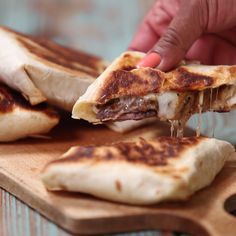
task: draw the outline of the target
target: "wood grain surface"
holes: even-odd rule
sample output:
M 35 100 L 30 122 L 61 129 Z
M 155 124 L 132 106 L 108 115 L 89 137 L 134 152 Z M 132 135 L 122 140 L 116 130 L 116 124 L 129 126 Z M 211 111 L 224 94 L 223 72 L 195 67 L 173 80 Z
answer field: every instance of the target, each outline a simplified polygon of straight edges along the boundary
M 0 163 L 0 186 L 7 190 L 50 219 L 71 232 L 83 234 L 112 233 L 144 230 L 153 229 L 160 229 L 189 232 L 198 235 L 221 235 L 225 233 L 228 235 L 235 235 L 236 231 L 236 222 L 234 218 L 225 211 L 223 206 L 227 198 L 236 192 L 236 156 L 229 162 L 213 184 L 213 185 L 199 192 L 194 196 L 185 202 L 160 204 L 148 207 L 139 207 L 113 203 L 101 200 L 82 194 L 75 194 L 62 192 L 56 193 L 47 192 L 40 181 L 40 171 L 47 162 L 58 157 L 71 146 L 76 145 L 101 144 L 115 142 L 119 140 L 130 140 L 135 139 L 140 136 L 147 137 L 163 135 L 167 134 L 169 128 L 159 123 L 147 126 L 124 135 L 115 133 L 102 126 L 93 127 L 86 124 L 71 120 L 70 122 L 62 122 L 60 126 L 52 132 L 52 139 L 44 140 L 25 140 L 17 142 L 13 144 L 5 144 L 1 145 Z M 232 210 L 234 206 L 227 205 Z

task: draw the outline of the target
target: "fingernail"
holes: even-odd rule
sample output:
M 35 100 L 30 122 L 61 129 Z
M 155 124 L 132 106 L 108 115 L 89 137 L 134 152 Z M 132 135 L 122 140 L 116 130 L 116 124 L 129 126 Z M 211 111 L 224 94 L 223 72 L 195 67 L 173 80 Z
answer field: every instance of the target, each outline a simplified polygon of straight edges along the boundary
M 161 57 L 158 53 L 154 52 L 152 52 L 150 53 L 143 58 L 137 65 L 138 68 L 143 67 L 153 67 L 153 68 L 159 65 L 161 61 Z

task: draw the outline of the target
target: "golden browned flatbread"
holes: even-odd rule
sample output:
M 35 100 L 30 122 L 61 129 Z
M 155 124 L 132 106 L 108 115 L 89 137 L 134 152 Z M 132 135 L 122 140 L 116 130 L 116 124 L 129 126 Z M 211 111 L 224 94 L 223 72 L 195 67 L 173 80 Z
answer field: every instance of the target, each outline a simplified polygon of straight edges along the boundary
M 57 125 L 59 121 L 59 116 L 56 111 L 51 108 L 49 108 L 46 104 L 42 104 L 35 106 L 30 105 L 19 93 L 14 91 L 6 86 L 0 83 L 0 142 L 14 141 L 18 139 L 34 135 L 44 134 L 50 131 L 53 127 Z
M 111 64 L 87 90 L 85 94 L 79 98 L 73 109 L 73 118 L 81 118 L 93 123 L 99 123 L 108 121 L 137 120 L 149 117 L 158 117 L 163 120 L 186 120 L 193 114 L 202 111 L 212 110 L 213 111 L 228 111 L 235 107 L 236 103 L 236 66 L 210 66 L 195 64 L 180 65 L 179 67 L 172 71 L 165 73 L 157 69 L 149 68 L 136 68 L 136 64 L 146 55 L 144 53 L 136 52 L 125 52 Z
M 30 102 L 33 105 L 46 101 L 65 110 L 71 111 L 74 104 L 79 97 L 85 92 L 87 88 L 101 73 L 106 68 L 107 63 L 102 59 L 83 52 L 70 49 L 49 41 L 28 36 L 11 30 L 4 27 L 0 27 L 0 57 L 1 55 L 0 71 L 1 81 L 10 87 L 22 93 Z
M 43 171 L 42 176 L 43 182 L 47 189 L 52 190 L 63 190 L 90 194 L 104 199 L 132 204 L 151 204 L 169 200 L 182 200 L 187 198 L 198 190 L 210 184 L 214 179 L 216 175 L 222 168 L 227 157 L 234 153 L 234 147 L 229 143 L 215 139 L 202 137 L 198 138 L 194 137 L 179 138 L 162 137 L 151 140 L 146 140 L 142 139 L 137 142 L 120 143 L 112 145 L 100 146 L 78 147 L 73 147 L 59 159 L 48 164 Z

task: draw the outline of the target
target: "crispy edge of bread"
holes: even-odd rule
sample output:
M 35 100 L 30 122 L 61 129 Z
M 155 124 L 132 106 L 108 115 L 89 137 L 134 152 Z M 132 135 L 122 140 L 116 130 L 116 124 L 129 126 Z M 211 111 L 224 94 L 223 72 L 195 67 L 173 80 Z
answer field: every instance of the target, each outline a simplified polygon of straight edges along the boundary
M 164 141 L 163 137 L 155 140 L 161 144 L 163 150 L 159 156 L 167 155 L 161 162 L 153 160 L 154 156 L 150 154 L 143 159 L 138 159 L 144 152 L 143 146 L 138 143 L 119 144 L 100 147 L 86 147 L 72 148 L 62 156 L 62 159 L 53 161 L 46 166 L 41 175 L 44 185 L 50 190 L 56 190 L 77 191 L 90 194 L 104 199 L 126 203 L 143 205 L 156 203 L 167 200 L 184 200 L 198 190 L 210 184 L 223 166 L 226 159 L 235 151 L 233 146 L 227 142 L 208 138 L 201 138 L 197 139 L 192 136 L 193 143 L 190 141 L 179 147 L 168 145 L 169 138 Z M 143 145 L 149 144 L 153 148 L 152 141 L 146 141 Z M 136 149 L 140 152 L 138 156 Z M 134 153 L 130 152 L 134 149 Z M 127 155 L 128 149 L 130 153 Z M 126 153 L 123 156 L 122 152 Z M 150 149 L 149 146 L 146 151 Z

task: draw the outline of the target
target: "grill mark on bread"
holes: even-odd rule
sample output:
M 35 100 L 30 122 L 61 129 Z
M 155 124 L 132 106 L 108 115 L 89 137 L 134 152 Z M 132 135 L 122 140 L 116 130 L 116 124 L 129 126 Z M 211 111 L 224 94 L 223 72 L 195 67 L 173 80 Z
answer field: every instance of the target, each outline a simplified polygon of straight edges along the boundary
M 83 51 L 76 50 L 60 45 L 57 44 L 53 42 L 45 40 L 36 40 L 37 43 L 55 53 L 64 57 L 70 61 L 77 63 L 79 63 L 85 66 L 95 70 L 95 72 L 99 74 L 97 71 L 99 66 L 97 65 L 101 64 L 101 60 L 99 57 L 93 56 L 87 53 L 81 52 Z M 102 70 L 106 69 L 104 68 L 106 67 L 102 67 Z
M 45 114 L 50 117 L 54 118 L 58 118 L 59 116 L 57 112 L 53 109 L 50 108 L 46 103 L 42 103 L 35 106 L 30 105 L 30 103 L 24 99 L 24 97 L 18 92 L 0 83 L 0 113 L 9 113 L 13 111 L 15 107 L 21 107 L 28 110 L 32 111 L 36 111 L 41 112 Z
M 8 28 L 1 26 L 0 29 L 10 33 L 14 34 L 14 36 L 18 41 L 20 43 L 27 49 L 32 53 L 40 58 L 45 59 L 51 62 L 68 68 L 86 73 L 95 77 L 99 76 L 103 72 L 105 68 L 104 63 L 102 59 L 96 56 L 77 50 L 72 49 L 58 44 L 46 39 L 24 34 L 25 33 L 18 32 Z M 78 69 L 78 64 L 81 65 Z
M 111 145 L 103 146 L 97 146 L 80 147 L 74 148 L 74 150 L 62 159 L 56 160 L 50 163 L 62 163 L 66 162 L 77 163 L 87 161 L 93 163 L 101 162 L 118 161 L 125 161 L 129 163 L 138 164 L 142 164 L 147 166 L 151 166 L 155 167 L 168 165 L 168 159 L 173 158 L 178 158 L 182 152 L 193 146 L 198 144 L 198 143 L 203 137 L 198 138 L 194 137 L 175 138 L 171 137 L 160 137 L 153 140 L 147 141 L 141 138 L 137 143 L 131 142 L 123 142 Z
M 197 72 L 191 72 L 191 67 L 183 66 L 169 72 L 165 73 L 157 69 L 151 68 L 142 68 L 136 69 L 134 68 L 143 56 L 140 56 L 127 52 L 117 59 L 116 63 L 115 63 L 110 68 L 112 72 L 104 78 L 104 83 L 100 89 L 100 93 L 96 95 L 96 102 L 99 104 L 103 104 L 112 99 L 124 96 L 142 96 L 152 92 L 156 93 L 161 91 L 163 92 L 170 91 L 183 92 L 195 90 L 200 91 L 209 88 L 217 87 L 221 86 L 223 82 L 219 79 L 220 75 L 228 74 L 227 81 L 230 82 L 228 76 L 234 77 L 236 73 L 236 66 L 225 67 L 221 66 L 209 70 L 210 72 L 208 77 L 204 71 L 204 70 Z
M 175 80 L 174 78 L 174 83 L 172 88 L 169 89 L 172 90 L 184 91 L 188 90 L 196 90 L 206 89 L 206 87 L 209 87 L 213 85 L 214 83 L 214 81 L 212 77 L 199 74 L 187 71 L 185 68 L 181 67 L 175 70 L 174 76 L 176 76 Z
M 105 88 L 103 89 L 103 93 L 100 98 L 99 101 L 99 102 L 103 103 L 108 99 L 109 99 L 115 94 L 117 95 L 121 93 L 121 91 L 125 89 L 129 89 L 130 86 L 135 83 L 137 85 L 135 86 L 140 86 L 140 78 L 137 76 L 131 73 L 124 70 L 117 70 L 112 73 Z
M 104 103 L 108 100 L 112 99 L 116 97 L 132 95 L 133 96 L 142 96 L 148 93 L 157 93 L 159 90 L 164 78 L 161 75 L 162 72 L 151 68 L 147 68 L 137 69 L 130 70 L 130 67 L 128 67 L 128 70 L 123 70 L 127 67 L 123 67 L 123 69 L 119 69 L 114 71 L 109 75 L 109 79 L 105 80 L 107 81 L 102 90 L 98 100 L 99 103 Z
M 45 40 L 34 39 L 28 38 L 30 37 L 24 38 L 18 37 L 17 39 L 29 52 L 38 57 L 46 60 L 50 62 L 76 71 L 83 72 L 90 75 L 94 77 L 98 77 L 102 71 L 98 69 L 96 63 L 98 63 L 97 59 L 96 58 L 92 59 L 92 56 L 89 56 L 83 53 L 72 50 L 52 43 Z M 79 66 L 80 63 L 83 66 Z
M 196 73 L 190 72 L 183 67 L 177 68 L 176 70 L 166 73 L 164 73 L 157 69 L 149 68 L 145 68 L 133 69 L 133 66 L 129 65 L 121 64 L 119 69 L 117 69 L 111 72 L 102 88 L 97 100 L 98 103 L 103 104 L 112 99 L 124 96 L 143 96 L 150 93 L 157 93 L 161 91 L 175 91 L 184 92 L 194 90 L 201 90 L 206 89 L 213 86 L 215 81 L 214 76 L 207 76 Z M 231 67 L 231 71 L 235 71 Z

